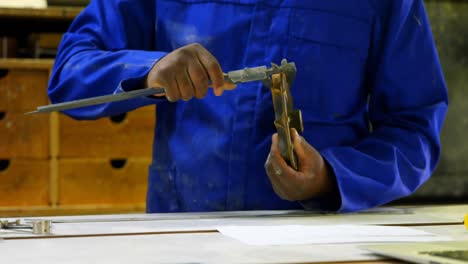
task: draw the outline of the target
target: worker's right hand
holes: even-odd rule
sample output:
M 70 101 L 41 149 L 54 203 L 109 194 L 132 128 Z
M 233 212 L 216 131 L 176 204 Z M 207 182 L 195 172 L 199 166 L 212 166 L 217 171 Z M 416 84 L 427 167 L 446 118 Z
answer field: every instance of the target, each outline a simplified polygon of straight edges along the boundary
M 165 97 L 170 101 L 174 102 L 178 100 L 189 100 L 194 97 L 201 99 L 206 96 L 209 85 L 213 87 L 215 96 L 220 96 L 225 89 L 233 89 L 235 85 L 224 82 L 224 77 L 223 72 L 216 58 L 200 44 L 195 43 L 177 49 L 168 54 L 156 63 L 146 77 L 145 83 L 146 87 L 165 87 Z

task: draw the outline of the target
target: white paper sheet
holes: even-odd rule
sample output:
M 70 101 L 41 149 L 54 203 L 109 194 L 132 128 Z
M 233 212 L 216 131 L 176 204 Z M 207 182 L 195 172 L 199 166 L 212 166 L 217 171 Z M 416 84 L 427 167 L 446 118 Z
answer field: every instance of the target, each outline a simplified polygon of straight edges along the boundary
M 439 236 L 423 231 L 406 227 L 386 226 L 360 225 L 319 225 L 315 226 L 305 225 L 282 225 L 280 226 L 225 226 L 219 227 L 216 229 L 224 235 L 238 240 L 246 244 L 263 246 L 272 245 L 288 245 L 311 244 L 353 243 L 370 242 L 407 242 L 412 241 L 416 242 L 437 241 L 450 240 L 450 238 Z

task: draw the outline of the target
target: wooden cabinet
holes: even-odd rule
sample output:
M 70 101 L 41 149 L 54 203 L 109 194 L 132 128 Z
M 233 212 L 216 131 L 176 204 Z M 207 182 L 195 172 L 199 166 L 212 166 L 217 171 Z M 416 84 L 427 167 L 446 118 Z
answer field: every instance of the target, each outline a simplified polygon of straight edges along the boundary
M 43 60 L 39 61 L 35 60 L 6 60 L 1 63 L 0 72 L 0 159 L 21 158 L 26 158 L 45 159 L 49 158 L 50 153 L 49 148 L 49 125 L 50 115 L 25 116 L 24 113 L 32 110 L 38 105 L 48 104 L 47 93 L 44 89 L 47 85 L 50 68 L 53 63 L 53 60 Z
M 49 125 L 50 115 L 25 116 L 22 112 L 5 111 L 0 113 L 0 159 L 19 158 L 26 158 L 45 159 L 49 158 L 50 153 L 49 148 L 50 143 L 49 140 Z
M 0 199 L 0 215 L 9 215 L 10 210 L 20 210 L 26 213 L 32 208 L 49 208 L 54 205 L 51 196 L 52 189 L 51 174 L 52 170 L 51 143 L 50 137 L 51 131 L 51 114 L 28 116 L 23 113 L 33 110 L 36 106 L 48 103 L 47 94 L 47 83 L 54 60 L 8 59 L 1 59 L 0 64 Z
M 47 87 L 54 59 L 30 59 L 46 54 L 37 48 L 54 50 L 63 32 L 65 32 L 76 15 L 80 13 L 83 8 L 53 7 L 45 9 L 10 9 L 0 8 L 0 24 L 5 26 L 0 28 L 0 37 L 11 42 L 0 42 L 0 47 L 16 49 L 11 53 L 26 58 L 0 58 L 0 216 L 81 214 L 135 212 L 144 212 L 148 169 L 151 160 L 152 146 L 155 121 L 155 106 L 149 106 L 118 116 L 91 121 L 78 121 L 59 113 L 28 115 L 23 114 L 34 110 L 38 106 L 48 104 Z M 0 57 L 11 54 L 3 52 Z M 31 40 L 35 41 L 31 47 Z
M 69 159 L 59 160 L 58 205 L 92 205 L 103 204 L 119 206 L 122 205 L 139 205 L 144 207 L 146 195 L 148 167 L 151 160 L 145 159 L 130 158 L 126 159 Z
M 5 207 L 24 207 L 26 208 L 30 206 L 49 206 L 49 180 L 50 164 L 48 160 L 13 159 L 1 159 L 0 164 L 0 208 Z
M 42 88 L 47 86 L 49 73 L 48 69 L 18 69 L 5 67 L 5 68 L 0 69 L 0 92 L 2 96 L 0 96 L 0 111 L 5 112 L 5 111 L 12 112 L 20 112 L 22 113 L 33 110 L 38 105 L 47 104 L 48 101 L 46 92 Z
M 131 112 L 116 116 L 90 121 L 78 121 L 64 115 L 60 115 L 59 120 L 60 125 L 59 134 L 60 145 L 58 154 L 60 158 L 106 158 L 151 157 L 153 138 L 155 123 L 155 108 L 150 106 L 135 110 Z

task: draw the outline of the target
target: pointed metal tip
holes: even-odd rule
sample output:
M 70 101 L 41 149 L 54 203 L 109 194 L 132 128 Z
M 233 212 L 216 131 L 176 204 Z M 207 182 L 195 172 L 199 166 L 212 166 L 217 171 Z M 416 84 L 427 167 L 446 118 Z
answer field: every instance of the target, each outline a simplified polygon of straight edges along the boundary
M 41 113 L 37 110 L 33 111 L 29 112 L 23 114 L 25 115 L 29 115 L 39 113 Z

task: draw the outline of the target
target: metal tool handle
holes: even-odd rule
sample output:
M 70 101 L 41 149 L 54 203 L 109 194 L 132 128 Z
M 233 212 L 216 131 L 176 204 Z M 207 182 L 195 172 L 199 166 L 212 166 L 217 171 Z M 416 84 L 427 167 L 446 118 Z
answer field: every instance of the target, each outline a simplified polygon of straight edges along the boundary
M 146 88 L 142 89 L 132 91 L 114 94 L 94 97 L 66 102 L 37 107 L 37 110 L 25 114 L 44 113 L 52 112 L 56 111 L 60 111 L 77 108 L 95 105 L 100 104 L 125 100 L 140 97 L 162 94 L 165 92 L 164 88 Z

